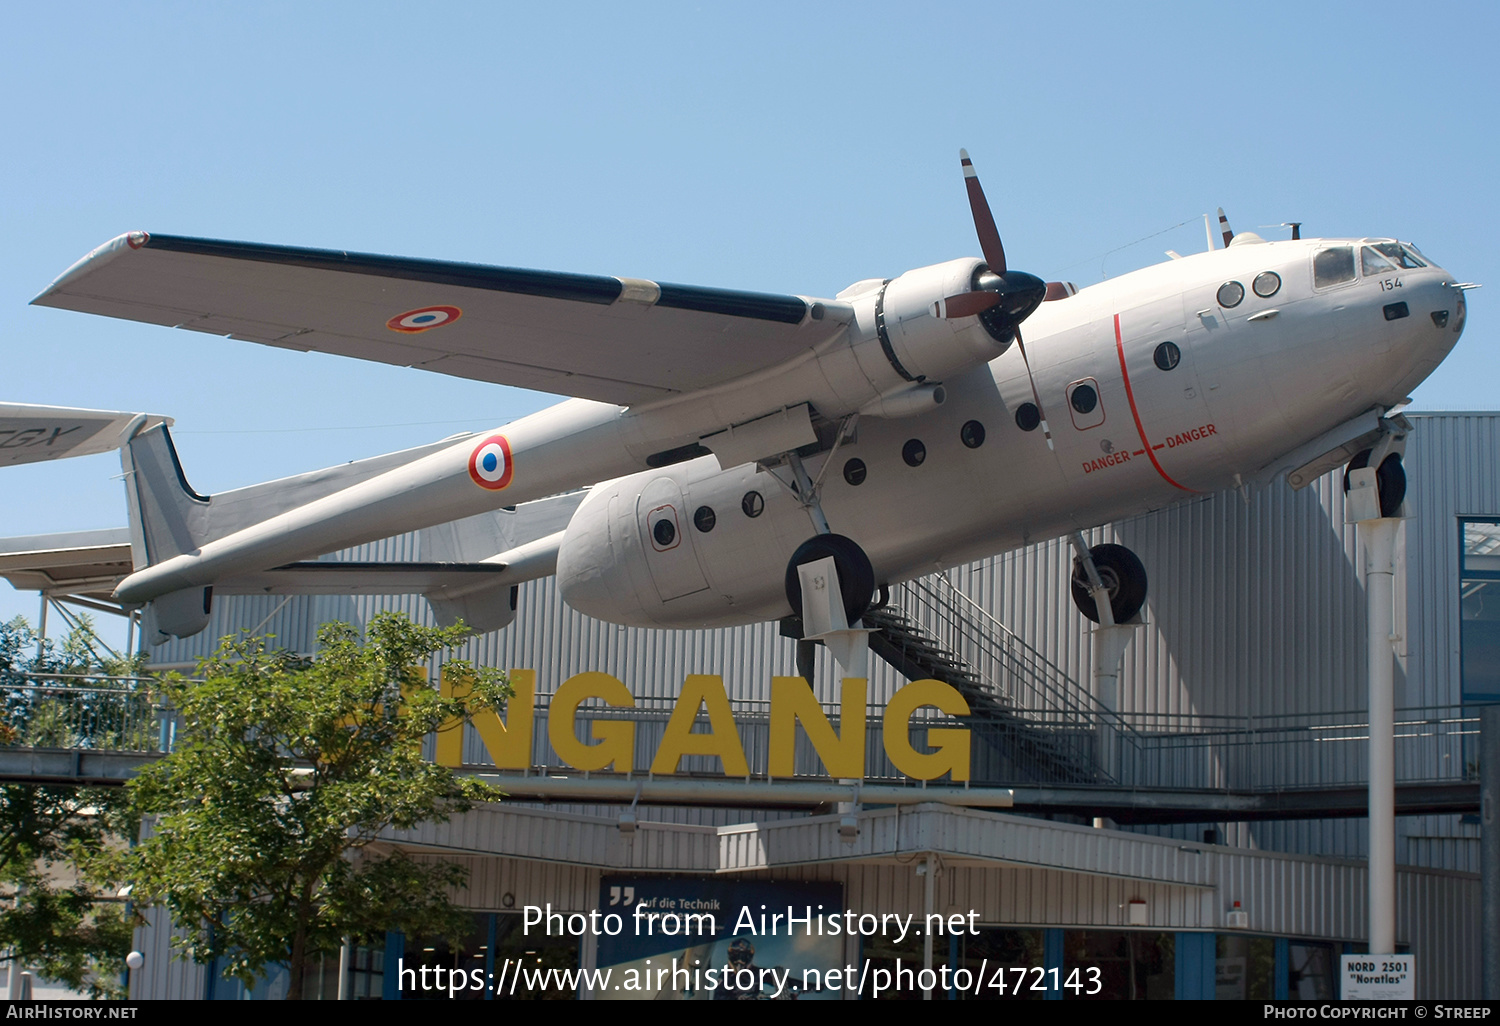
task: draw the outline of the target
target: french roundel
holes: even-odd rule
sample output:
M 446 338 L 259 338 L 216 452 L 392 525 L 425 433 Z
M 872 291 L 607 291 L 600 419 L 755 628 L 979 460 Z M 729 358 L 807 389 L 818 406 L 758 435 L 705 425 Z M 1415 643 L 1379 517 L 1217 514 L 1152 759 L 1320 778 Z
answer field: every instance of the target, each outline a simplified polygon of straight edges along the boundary
M 441 305 L 416 309 L 399 314 L 388 320 L 386 327 L 391 330 L 406 333 L 419 333 L 454 322 L 462 316 L 462 311 L 455 306 Z
M 503 489 L 511 483 L 513 472 L 511 450 L 507 439 L 502 435 L 495 435 L 487 438 L 473 450 L 469 463 L 469 473 L 475 483 L 486 489 L 495 490 Z

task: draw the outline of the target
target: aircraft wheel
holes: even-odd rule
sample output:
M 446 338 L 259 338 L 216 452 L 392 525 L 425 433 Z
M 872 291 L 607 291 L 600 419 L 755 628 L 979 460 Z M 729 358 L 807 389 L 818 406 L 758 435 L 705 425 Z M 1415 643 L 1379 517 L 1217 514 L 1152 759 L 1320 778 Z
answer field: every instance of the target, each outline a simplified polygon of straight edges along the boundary
M 1386 456 L 1377 470 L 1377 486 L 1382 517 L 1392 517 L 1398 514 L 1406 492 L 1407 482 L 1401 455 L 1396 452 Z M 1344 492 L 1349 492 L 1349 472 L 1368 467 L 1371 450 L 1364 450 L 1355 456 L 1347 466 L 1344 479 Z
M 1115 544 L 1101 544 L 1091 548 L 1090 552 L 1103 584 L 1108 591 L 1112 613 L 1116 624 L 1126 623 L 1136 616 L 1145 602 L 1147 591 L 1147 577 L 1143 564 L 1129 548 Z M 1075 561 L 1071 582 L 1071 592 L 1074 603 L 1084 616 L 1095 623 L 1099 622 L 1098 610 L 1082 565 Z
M 799 616 L 804 612 L 798 566 L 830 556 L 834 558 L 848 623 L 854 624 L 871 605 L 875 587 L 874 571 L 868 558 L 859 545 L 847 537 L 835 534 L 813 536 L 799 546 L 789 561 L 785 576 L 785 589 L 787 598 L 794 612 Z

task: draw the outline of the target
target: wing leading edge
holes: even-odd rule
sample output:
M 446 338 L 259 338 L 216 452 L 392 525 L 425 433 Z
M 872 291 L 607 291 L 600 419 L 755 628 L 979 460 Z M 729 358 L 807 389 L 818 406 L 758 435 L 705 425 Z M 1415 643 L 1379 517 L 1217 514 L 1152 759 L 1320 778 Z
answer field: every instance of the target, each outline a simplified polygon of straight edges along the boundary
M 684 286 L 637 279 L 572 274 L 130 232 L 110 241 L 84 257 L 33 300 L 33 304 L 202 331 L 289 349 L 328 353 L 624 405 L 709 387 L 785 361 L 833 335 L 842 325 L 823 316 L 824 306 L 802 297 Z

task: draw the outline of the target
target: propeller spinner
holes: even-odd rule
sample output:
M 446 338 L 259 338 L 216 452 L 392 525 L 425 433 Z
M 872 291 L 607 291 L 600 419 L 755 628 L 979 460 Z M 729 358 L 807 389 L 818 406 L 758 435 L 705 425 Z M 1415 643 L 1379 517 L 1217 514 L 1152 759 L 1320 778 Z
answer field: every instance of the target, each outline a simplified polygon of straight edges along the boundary
M 966 150 L 960 149 L 961 164 L 976 231 L 988 269 L 981 269 L 973 282 L 972 291 L 945 298 L 940 305 L 939 315 L 948 319 L 982 315 L 985 328 L 997 338 L 1013 333 L 1027 370 L 1042 429 L 1049 449 L 1055 448 L 1026 352 L 1019 326 L 1047 296 L 1047 284 L 1037 277 L 1026 272 L 1009 270 L 999 232 L 975 170 Z

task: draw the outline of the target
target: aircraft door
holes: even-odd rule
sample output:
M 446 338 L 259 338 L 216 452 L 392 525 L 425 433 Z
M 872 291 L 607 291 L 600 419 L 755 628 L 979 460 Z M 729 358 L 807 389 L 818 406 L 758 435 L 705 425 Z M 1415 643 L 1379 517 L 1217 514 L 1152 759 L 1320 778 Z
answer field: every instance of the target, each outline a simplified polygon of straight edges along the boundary
M 1193 469 L 1223 455 L 1222 437 L 1212 415 L 1208 399 L 1217 386 L 1218 369 L 1212 362 L 1213 351 L 1229 330 L 1218 311 L 1200 315 L 1202 297 L 1189 292 L 1125 311 L 1120 315 L 1118 345 L 1123 351 L 1142 432 L 1156 464 L 1167 478 L 1185 484 L 1183 477 L 1196 476 Z M 1212 330 L 1211 342 L 1203 336 Z
M 659 477 L 648 483 L 637 498 L 637 516 L 646 563 L 659 596 L 663 602 L 708 589 L 708 585 L 694 547 L 690 518 L 686 513 L 681 492 L 676 482 L 668 477 Z

